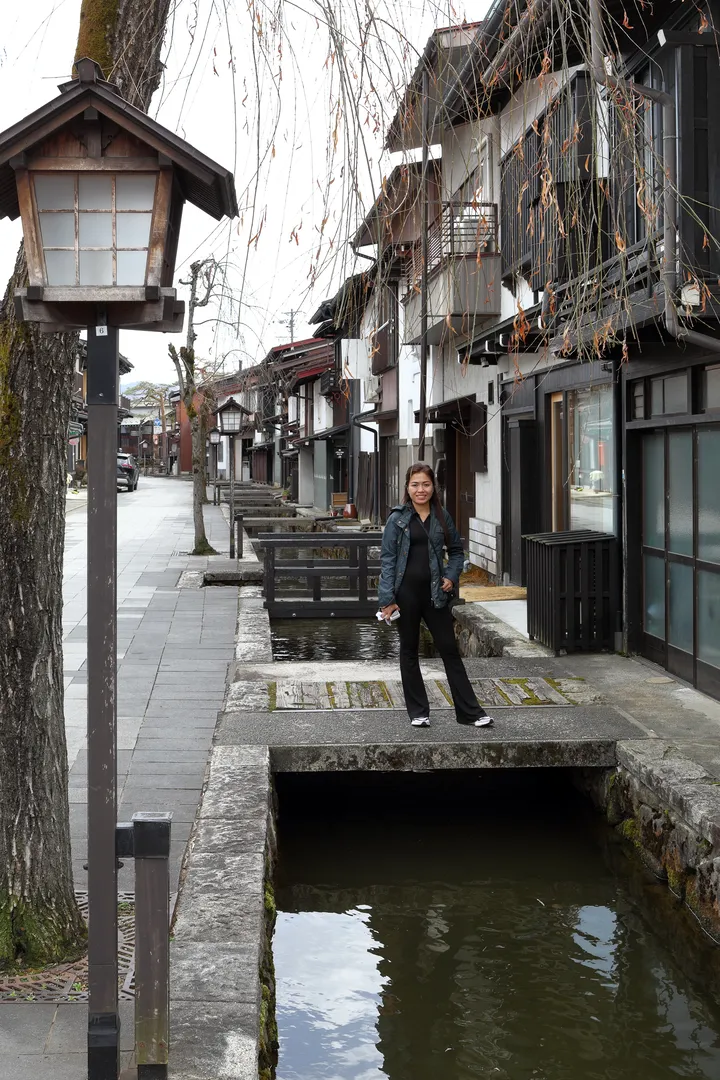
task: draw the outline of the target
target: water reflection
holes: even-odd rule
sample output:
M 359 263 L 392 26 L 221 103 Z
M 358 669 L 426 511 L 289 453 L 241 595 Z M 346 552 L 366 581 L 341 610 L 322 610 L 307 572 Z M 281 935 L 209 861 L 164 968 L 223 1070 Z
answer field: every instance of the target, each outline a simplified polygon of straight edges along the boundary
M 587 817 L 581 804 L 559 802 L 547 787 L 504 796 L 491 779 L 488 797 L 477 782 L 470 800 L 459 799 L 460 780 L 453 779 L 453 797 L 432 786 L 414 794 L 409 785 L 397 805 L 357 787 L 344 812 L 333 795 L 333 813 L 293 800 L 293 814 L 282 814 L 278 928 L 275 946 L 281 1050 L 278 1080 L 446 1080 L 667 1080 L 680 1077 L 715 1079 L 720 1075 L 720 1021 L 714 1003 L 683 972 L 663 941 L 654 934 L 626 883 L 609 868 L 595 819 Z
M 271 620 L 271 631 L 273 655 L 274 660 L 332 661 L 353 660 L 397 660 L 399 656 L 399 636 L 396 626 L 378 622 L 375 618 L 351 619 L 275 619 Z M 426 658 L 434 658 L 435 652 L 431 637 L 423 625 L 421 629 L 420 656 Z

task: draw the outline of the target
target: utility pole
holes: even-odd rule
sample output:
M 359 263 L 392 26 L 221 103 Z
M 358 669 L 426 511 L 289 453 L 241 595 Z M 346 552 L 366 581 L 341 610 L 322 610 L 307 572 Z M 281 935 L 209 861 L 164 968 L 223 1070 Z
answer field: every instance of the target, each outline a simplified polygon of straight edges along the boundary
M 300 309 L 291 309 L 288 311 L 282 312 L 282 314 L 288 316 L 288 320 L 285 324 L 289 329 L 291 342 L 295 341 L 294 334 L 295 316 L 301 313 Z

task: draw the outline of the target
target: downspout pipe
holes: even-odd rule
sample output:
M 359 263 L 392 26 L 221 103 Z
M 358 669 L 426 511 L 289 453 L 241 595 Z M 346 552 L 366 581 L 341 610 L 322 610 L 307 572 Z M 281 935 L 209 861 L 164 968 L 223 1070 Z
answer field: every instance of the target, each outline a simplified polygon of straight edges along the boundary
M 668 334 L 678 342 L 693 344 L 706 351 L 720 352 L 720 340 L 711 336 L 680 325 L 676 309 L 677 277 L 677 151 L 677 117 L 674 97 L 663 90 L 610 76 L 606 70 L 603 46 L 603 19 L 601 7 L 602 0 L 589 0 L 591 47 L 591 74 L 596 84 L 611 89 L 619 89 L 630 95 L 635 94 L 662 106 L 663 148 L 661 165 L 663 210 L 663 261 L 661 271 L 664 293 L 664 321 Z
M 421 286 L 420 309 L 420 390 L 419 413 L 419 437 L 418 460 L 424 460 L 426 433 L 428 347 L 427 335 L 428 329 L 428 261 L 429 195 L 429 128 L 430 124 L 429 109 L 429 70 L 426 62 L 422 75 L 422 139 L 421 194 Z
M 363 419 L 369 419 L 373 414 L 362 414 L 353 417 L 352 424 L 373 435 L 374 445 L 375 464 L 374 471 L 374 498 L 373 517 L 375 525 L 379 526 L 380 519 L 379 506 L 379 438 L 377 429 L 361 422 Z

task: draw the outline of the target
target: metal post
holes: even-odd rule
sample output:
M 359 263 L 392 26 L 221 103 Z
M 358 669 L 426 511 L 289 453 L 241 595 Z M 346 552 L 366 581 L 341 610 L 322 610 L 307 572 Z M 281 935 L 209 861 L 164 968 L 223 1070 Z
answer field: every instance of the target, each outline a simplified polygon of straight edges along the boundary
M 429 133 L 429 74 L 427 64 L 423 67 L 422 90 L 422 135 L 421 198 L 421 292 L 420 325 L 421 340 L 420 345 L 420 384 L 418 460 L 424 461 L 427 402 L 427 378 L 428 356 L 427 328 L 428 320 L 428 238 L 429 186 L 428 181 Z
M 235 465 L 234 434 L 229 434 L 230 458 L 230 555 L 230 559 L 235 559 L 235 530 L 234 507 L 234 481 Z
M 169 862 L 172 813 L 135 813 L 133 817 L 133 844 L 135 864 L 135 898 L 136 948 L 135 983 L 135 1032 L 137 1080 L 166 1080 L 169 1049 Z
M 243 559 L 244 545 L 243 533 L 244 525 L 244 518 L 243 514 L 236 515 L 237 533 L 237 555 L 238 559 Z
M 88 1020 L 88 1080 L 116 1080 L 120 1066 L 118 997 L 116 820 L 117 816 L 116 742 L 116 641 L 117 501 L 116 470 L 119 378 L 119 330 L 104 325 L 87 329 L 88 404 L 88 712 L 87 733 L 88 755 L 88 885 L 89 903 L 88 970 L 89 1005 Z

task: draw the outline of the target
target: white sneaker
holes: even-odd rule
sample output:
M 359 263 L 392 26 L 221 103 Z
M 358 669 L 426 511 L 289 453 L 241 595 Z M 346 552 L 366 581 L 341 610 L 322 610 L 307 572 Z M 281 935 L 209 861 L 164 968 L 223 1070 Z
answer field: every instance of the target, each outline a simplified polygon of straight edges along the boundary
M 411 719 L 411 725 L 418 727 L 426 727 L 430 725 L 429 717 L 417 717 Z
M 491 726 L 494 724 L 494 718 L 486 715 L 477 719 L 474 723 L 474 726 L 480 727 Z

